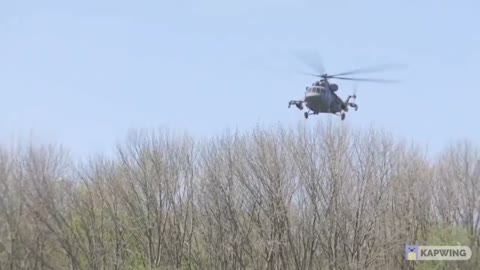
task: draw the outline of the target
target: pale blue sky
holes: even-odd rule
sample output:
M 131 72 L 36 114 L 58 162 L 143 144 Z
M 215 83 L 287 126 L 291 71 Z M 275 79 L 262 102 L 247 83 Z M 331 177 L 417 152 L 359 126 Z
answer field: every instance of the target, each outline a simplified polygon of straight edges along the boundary
M 38 139 L 63 143 L 79 154 L 107 151 L 132 128 L 169 127 L 174 130 L 186 130 L 195 135 L 215 135 L 228 127 L 246 129 L 258 123 L 294 125 L 303 120 L 303 114 L 295 108 L 287 109 L 288 100 L 303 98 L 305 86 L 311 84 L 314 78 L 299 76 L 294 72 L 305 67 L 293 58 L 291 52 L 301 50 L 313 50 L 322 55 L 328 73 L 335 73 L 359 67 L 394 62 L 407 64 L 409 70 L 375 74 L 370 76 L 405 80 L 401 85 L 360 84 L 358 95 L 359 111 L 349 113 L 344 124 L 383 127 L 402 137 L 412 138 L 438 149 L 453 139 L 468 138 L 480 143 L 480 131 L 477 107 L 480 101 L 480 5 L 478 1 L 372 1 L 304 1 L 254 0 L 232 1 L 209 0 L 143 1 L 22 1 L 0 1 L 0 71 L 1 107 L 0 134 L 3 140 L 33 132 Z M 342 98 L 351 93 L 352 83 L 338 80 Z M 330 118 L 340 120 L 329 114 L 307 119 L 310 124 Z

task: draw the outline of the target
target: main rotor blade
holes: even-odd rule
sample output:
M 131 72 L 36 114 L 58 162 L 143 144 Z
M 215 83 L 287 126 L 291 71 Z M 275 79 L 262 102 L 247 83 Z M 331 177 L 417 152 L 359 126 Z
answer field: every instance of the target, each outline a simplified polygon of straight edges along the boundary
M 348 75 L 357 74 L 364 73 L 362 74 L 369 73 L 395 69 L 401 69 L 406 67 L 404 65 L 396 64 L 390 64 L 386 65 L 376 66 L 373 67 L 361 68 L 349 71 L 336 74 L 330 76 L 339 76 Z
M 396 80 L 377 79 L 359 78 L 351 78 L 345 77 L 329 76 L 329 78 L 339 79 L 343 80 L 360 81 L 370 82 L 385 83 L 397 83 L 401 81 Z
M 298 52 L 292 54 L 298 59 L 296 60 L 298 60 L 305 65 L 306 65 L 314 72 L 318 74 L 324 74 L 325 72 L 325 67 L 324 67 L 322 58 L 317 54 L 312 53 L 308 53 L 304 51 L 296 51 Z
M 304 75 L 312 76 L 317 77 L 322 77 L 322 75 L 310 73 L 308 72 L 297 71 L 297 73 Z

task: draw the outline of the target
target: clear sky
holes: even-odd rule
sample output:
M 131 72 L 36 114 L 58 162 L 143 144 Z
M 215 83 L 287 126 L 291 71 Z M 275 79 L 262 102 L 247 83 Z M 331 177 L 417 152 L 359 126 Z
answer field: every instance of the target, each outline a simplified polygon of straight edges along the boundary
M 480 130 L 477 107 L 480 103 L 480 1 L 453 1 L 401 1 L 369 0 L 357 1 L 253 0 L 231 1 L 212 0 L 138 1 L 105 0 L 59 1 L 0 1 L 0 90 L 2 94 L 0 110 L 0 137 L 4 140 L 33 133 L 38 140 L 60 142 L 79 154 L 107 151 L 132 128 L 168 127 L 173 130 L 185 130 L 195 135 L 216 135 L 228 127 L 246 129 L 259 123 L 292 125 L 304 121 L 303 114 L 295 108 L 287 109 L 289 100 L 303 98 L 305 87 L 315 79 L 294 73 L 307 67 L 291 56 L 294 51 L 310 51 L 322 56 L 327 72 L 334 73 L 360 67 L 394 62 L 407 64 L 408 70 L 365 75 L 404 80 L 398 85 L 359 84 L 358 97 L 359 111 L 349 113 L 343 124 L 357 126 L 377 126 L 390 130 L 397 135 L 430 144 L 433 149 L 438 149 L 453 139 L 468 138 L 480 144 Z M 344 97 L 351 93 L 352 83 L 337 80 L 340 87 L 339 94 Z M 330 119 L 341 120 L 331 114 L 308 118 L 307 125 Z

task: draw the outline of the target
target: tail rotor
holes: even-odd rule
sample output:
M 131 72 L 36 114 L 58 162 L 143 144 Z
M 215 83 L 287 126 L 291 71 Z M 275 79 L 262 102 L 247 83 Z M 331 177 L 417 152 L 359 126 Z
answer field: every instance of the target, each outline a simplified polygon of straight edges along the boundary
M 353 96 L 352 96 L 353 98 L 354 103 L 356 100 L 356 96 L 357 98 L 356 94 L 358 89 L 358 83 L 356 83 L 355 82 L 353 92 Z
M 353 102 L 351 104 L 353 108 L 354 106 L 355 111 L 359 110 L 358 109 L 358 105 L 356 103 L 357 93 L 358 87 L 358 83 L 355 83 L 354 86 L 353 91 L 353 95 L 351 97 L 353 98 Z

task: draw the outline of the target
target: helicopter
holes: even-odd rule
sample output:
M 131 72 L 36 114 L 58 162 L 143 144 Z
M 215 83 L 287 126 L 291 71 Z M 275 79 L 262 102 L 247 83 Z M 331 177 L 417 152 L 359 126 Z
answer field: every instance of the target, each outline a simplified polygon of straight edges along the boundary
M 327 79 L 332 79 L 369 82 L 386 83 L 393 83 L 398 81 L 390 80 L 358 78 L 343 77 L 346 75 L 350 75 L 362 73 L 366 73 L 384 70 L 389 68 L 389 66 L 381 66 L 377 67 L 373 67 L 353 70 L 332 75 L 326 73 L 322 74 L 303 73 L 305 74 L 321 78 L 320 80 L 316 81 L 310 86 L 306 86 L 303 100 L 290 100 L 288 107 L 289 109 L 293 104 L 300 110 L 304 110 L 304 105 L 309 110 L 303 113 L 306 120 L 309 115 L 317 115 L 320 113 L 330 113 L 341 117 L 342 122 L 344 120 L 349 109 L 349 107 L 354 108 L 356 112 L 358 110 L 358 106 L 355 102 L 356 98 L 356 89 L 352 95 L 349 95 L 345 101 L 340 98 L 336 93 L 339 89 L 338 84 L 332 83 Z M 349 101 L 353 98 L 353 102 Z

